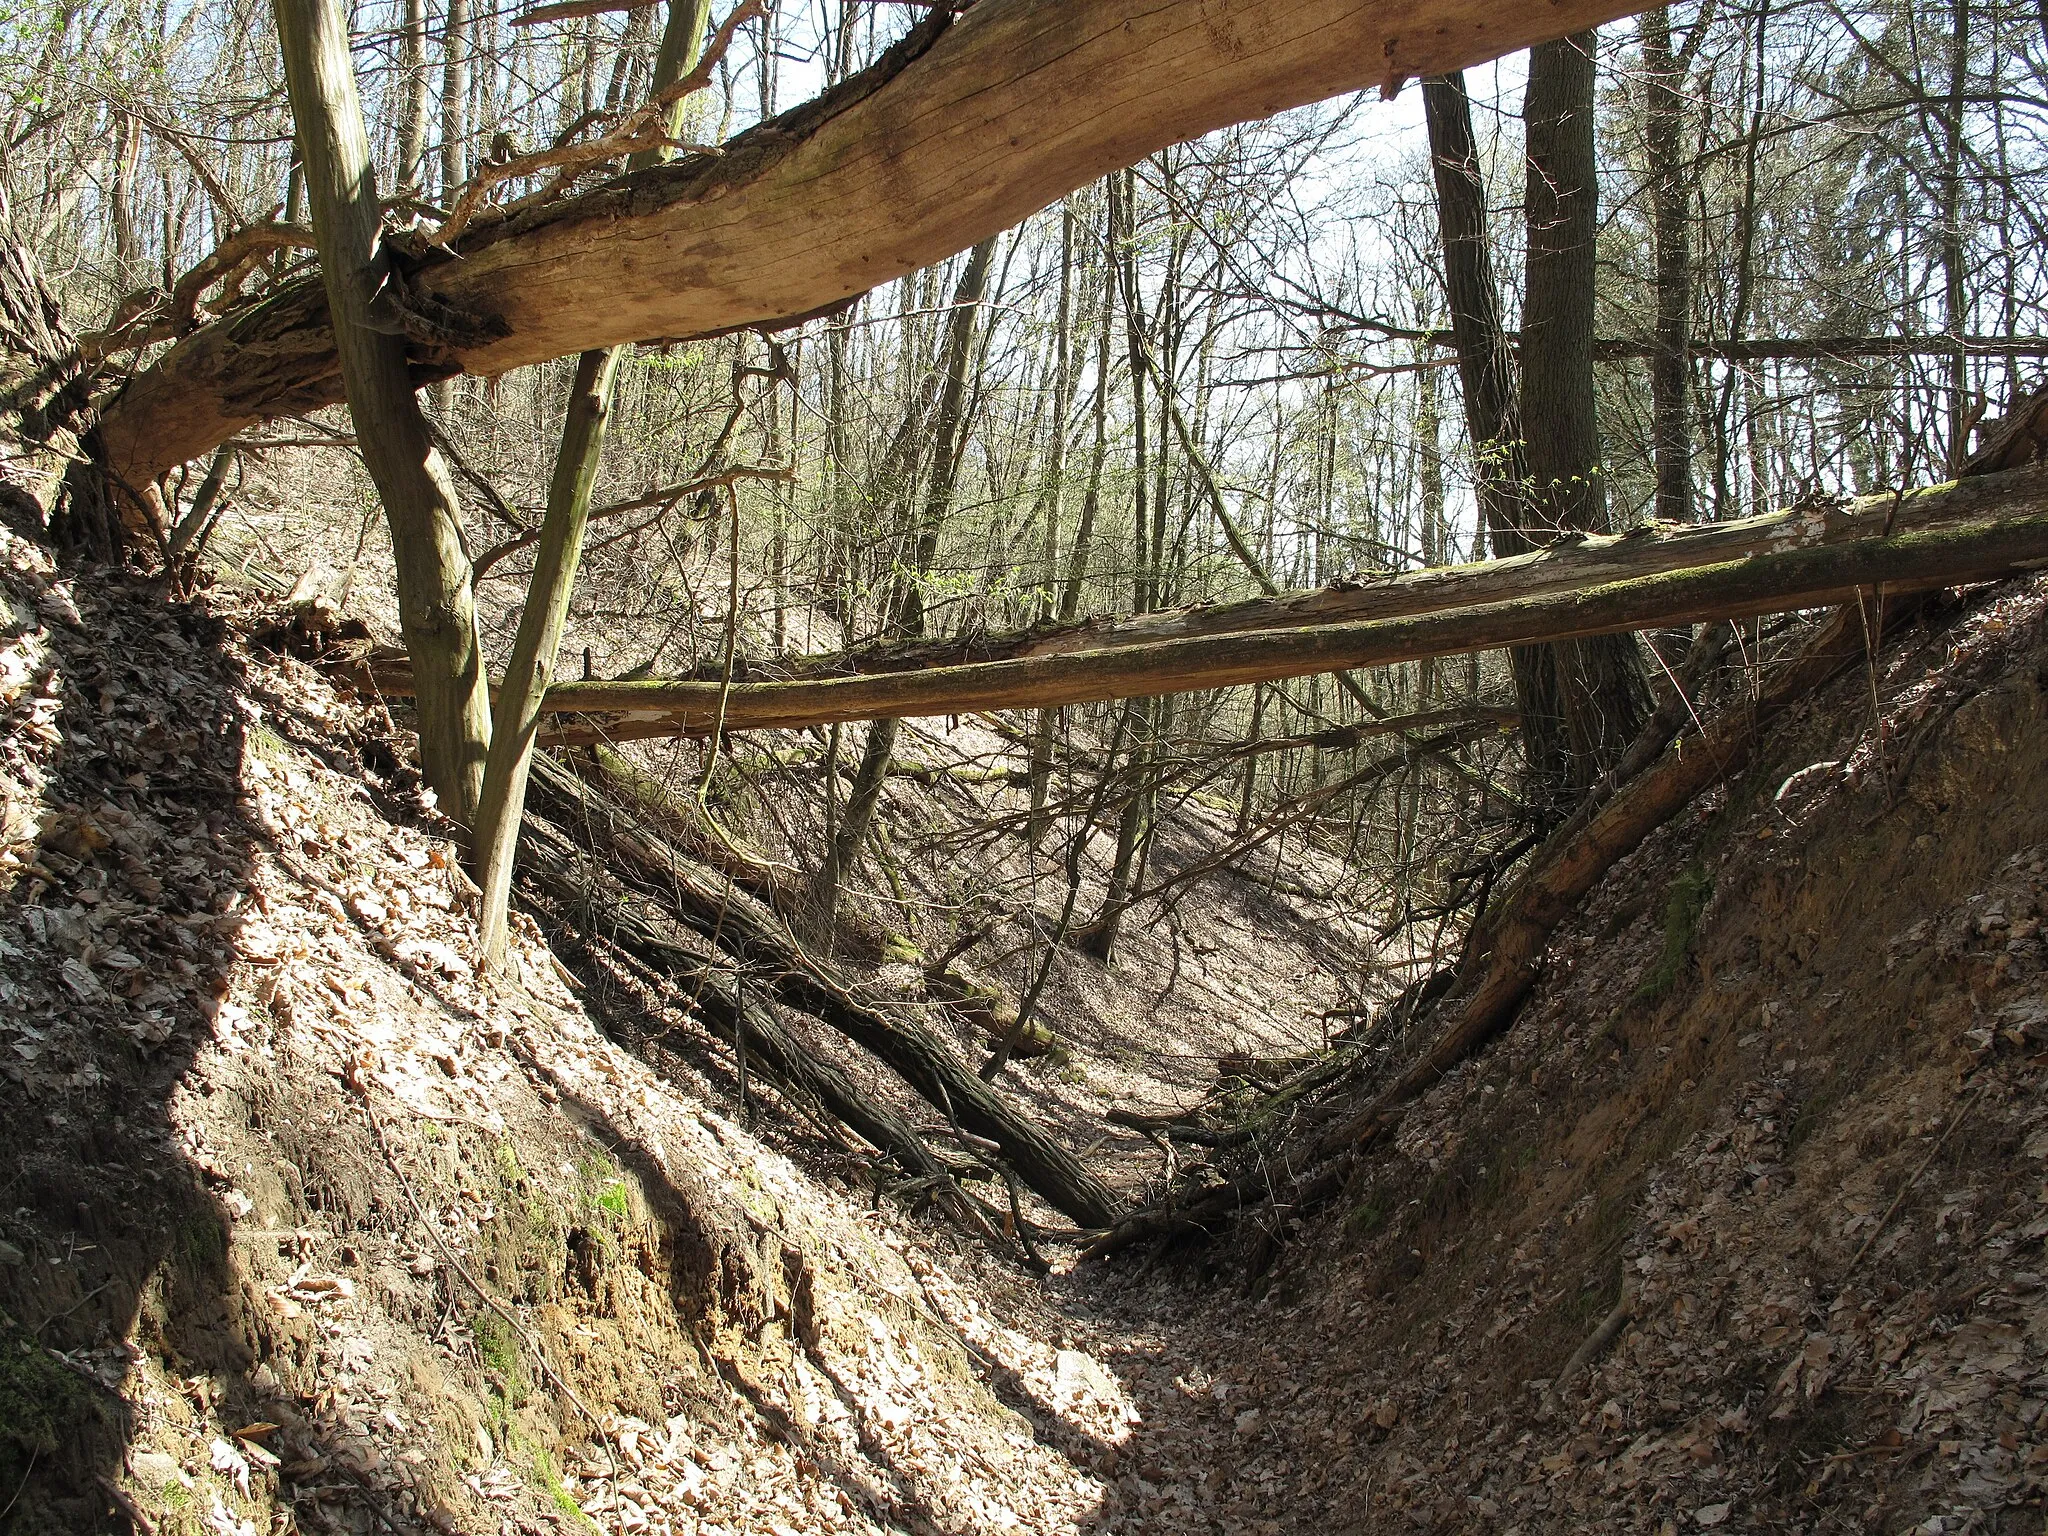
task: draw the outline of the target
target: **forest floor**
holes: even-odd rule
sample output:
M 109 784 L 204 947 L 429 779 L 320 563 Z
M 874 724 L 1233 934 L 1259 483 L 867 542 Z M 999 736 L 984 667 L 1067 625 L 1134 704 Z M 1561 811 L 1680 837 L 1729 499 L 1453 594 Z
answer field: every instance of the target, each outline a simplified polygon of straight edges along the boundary
M 758 1096 L 743 1108 L 720 1042 L 676 1019 L 666 1044 L 621 1046 L 602 996 L 522 924 L 514 980 L 474 975 L 472 897 L 384 710 L 335 693 L 313 668 L 250 645 L 275 611 L 221 588 L 186 604 L 104 572 L 68 579 L 11 531 L 0 542 L 0 1172 L 0 1528 L 27 1532 L 576 1531 L 1288 1532 L 1318 1530 L 2038 1530 L 2048 1447 L 2048 938 L 2048 597 L 2028 584 L 1985 595 L 1819 695 L 1745 774 L 1630 857 L 1556 938 L 1539 992 L 1501 1041 L 1427 1095 L 1326 1212 L 1287 1226 L 1276 1260 L 1254 1275 L 1230 1244 L 1088 1264 L 1059 1248 L 1048 1276 L 874 1194 L 855 1149 Z M 1014 1065 L 1005 1080 L 1127 1191 L 1157 1180 L 1160 1149 L 1103 1124 L 1104 1108 L 1182 1105 L 1214 1088 L 1218 1055 L 1307 1049 L 1374 951 L 1324 905 L 1226 875 L 1193 886 L 1177 922 L 1135 928 L 1109 979 L 1082 957 L 1060 958 L 1054 1012 L 1066 1058 Z M 943 841 L 901 863 L 913 904 L 1023 887 L 949 867 Z M 1169 862 L 1219 844 L 1224 813 L 1195 806 L 1174 823 Z M 897 825 L 941 822 L 957 789 L 891 789 Z M 940 733 L 913 749 L 985 759 L 1001 740 Z M 1338 878 L 1335 860 L 1293 854 L 1286 877 L 1310 891 Z M 1620 1331 L 1574 1379 L 1554 1378 L 1606 1318 Z

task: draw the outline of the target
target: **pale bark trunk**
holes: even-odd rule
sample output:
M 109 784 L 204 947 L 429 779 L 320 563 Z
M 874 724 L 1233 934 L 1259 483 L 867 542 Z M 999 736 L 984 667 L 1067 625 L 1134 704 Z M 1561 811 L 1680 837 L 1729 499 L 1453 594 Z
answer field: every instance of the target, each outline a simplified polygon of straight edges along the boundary
M 402 59 L 403 82 L 398 129 L 397 178 L 400 185 L 418 188 L 423 184 L 422 164 L 428 129 L 429 93 L 427 83 L 427 28 L 425 0 L 404 0 Z
M 490 708 L 454 487 L 431 442 L 408 376 L 402 339 L 372 328 L 368 319 L 388 260 L 380 246 L 381 215 L 343 16 L 337 0 L 276 0 L 275 11 L 340 369 L 364 458 L 391 526 L 401 621 L 413 670 L 423 772 L 448 815 L 467 826 L 476 810 L 490 733 Z
M 466 179 L 465 137 L 469 88 L 469 0 L 447 0 L 444 40 L 441 116 L 442 143 L 440 148 L 441 196 L 449 206 Z
M 731 330 L 811 314 L 967 247 L 1121 165 L 1214 128 L 1361 87 L 1451 70 L 1630 10 L 1629 0 L 1572 0 L 1546 7 L 1475 6 L 1467 0 L 1252 0 L 1214 15 L 1189 0 L 986 0 L 956 17 L 939 7 L 876 66 L 821 101 L 734 140 L 725 156 L 644 172 L 532 213 L 473 224 L 455 256 L 426 265 L 418 285 L 457 310 L 502 321 L 502 334 L 419 355 L 422 378 L 457 369 L 486 375 L 601 345 Z M 111 466 L 138 486 L 262 417 L 337 401 L 340 381 L 317 288 L 289 287 L 276 298 L 201 330 L 136 379 L 108 412 L 104 426 Z

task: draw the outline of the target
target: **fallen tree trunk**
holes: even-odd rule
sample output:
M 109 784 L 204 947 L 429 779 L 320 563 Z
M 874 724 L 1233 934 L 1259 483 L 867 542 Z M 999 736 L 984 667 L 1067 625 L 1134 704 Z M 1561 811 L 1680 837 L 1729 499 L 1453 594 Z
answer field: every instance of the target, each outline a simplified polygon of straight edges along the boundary
M 420 252 L 404 275 L 418 381 L 466 371 L 485 375 L 593 348 L 794 322 L 967 248 L 1112 170 L 1210 130 L 1350 91 L 1462 68 L 1629 13 L 1635 0 L 1554 0 L 1540 7 L 1508 7 L 1463 0 L 1247 0 L 1225 8 L 1188 0 L 984 0 L 959 15 L 939 5 L 872 68 L 729 142 L 722 153 L 627 173 L 584 195 L 472 223 L 451 253 Z M 325 305 L 316 280 L 297 283 L 186 338 L 133 382 L 104 418 L 111 468 L 138 489 L 254 421 L 334 403 L 342 397 Z
M 1220 687 L 1591 635 L 1838 604 L 1876 587 L 1894 595 L 2007 576 L 2048 564 L 2048 474 L 2031 467 L 1906 495 L 1865 498 L 1849 508 L 1801 508 L 1739 524 L 1645 529 L 1488 564 L 1389 577 L 1368 586 L 1182 612 L 1168 621 L 1196 632 L 1167 639 L 1143 620 L 1116 627 L 1118 643 L 922 670 L 724 685 L 714 681 L 568 682 L 549 690 L 548 709 L 556 715 L 596 715 L 589 723 L 555 723 L 556 739 L 623 739 L 703 733 L 716 718 L 731 730 L 1024 707 L 1046 707 Z M 1129 644 L 1133 630 L 1156 637 Z
M 537 755 L 531 784 L 554 818 L 614 856 L 640 867 L 657 883 L 665 902 L 726 952 L 755 968 L 780 1002 L 819 1019 L 882 1060 L 961 1129 L 995 1144 L 1018 1178 L 1086 1229 L 1112 1225 L 1122 1210 L 1118 1198 L 1045 1130 L 1008 1104 L 914 1018 L 879 1009 L 856 996 L 820 962 L 809 955 L 775 914 L 739 890 L 715 883 L 644 828 L 635 827 L 559 763 Z
M 766 1007 L 749 1003 L 711 956 L 678 941 L 665 930 L 655 903 L 610 889 L 579 872 L 573 840 L 552 826 L 529 816 L 521 827 L 520 872 L 558 906 L 577 913 L 577 923 L 617 946 L 652 971 L 685 988 L 712 1027 L 759 1066 L 771 1081 L 803 1093 L 881 1152 L 893 1157 L 906 1173 L 923 1177 L 944 1176 L 949 1171 L 906 1120 L 859 1091 L 843 1072 L 796 1041 Z

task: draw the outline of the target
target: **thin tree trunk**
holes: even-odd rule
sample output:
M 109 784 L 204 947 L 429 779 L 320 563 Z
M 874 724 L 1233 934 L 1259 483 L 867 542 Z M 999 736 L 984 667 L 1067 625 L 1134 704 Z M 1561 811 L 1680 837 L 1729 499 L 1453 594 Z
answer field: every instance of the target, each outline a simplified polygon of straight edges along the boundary
M 1043 575 L 1037 610 L 1040 620 L 1056 618 L 1059 600 L 1058 535 L 1066 468 L 1066 440 L 1073 393 L 1072 343 L 1073 289 L 1076 219 L 1071 197 L 1062 208 L 1059 292 L 1055 331 L 1055 370 L 1050 440 L 1037 509 L 1043 518 Z M 1036 848 L 1048 828 L 1045 805 L 1051 777 L 1056 711 L 1039 711 L 1033 725 L 1028 784 L 1030 843 Z
M 466 180 L 465 138 L 469 85 L 469 0 L 448 0 L 445 24 L 441 113 L 442 143 L 440 149 L 441 195 L 445 203 L 453 199 Z
M 408 375 L 404 340 L 370 325 L 371 305 L 383 282 L 386 257 L 380 247 L 381 209 L 339 0 L 275 0 L 276 19 L 343 381 L 361 451 L 390 523 L 402 627 L 413 668 L 423 771 L 446 813 L 466 827 L 476 812 L 490 735 L 490 706 L 454 487 L 431 442 Z
M 508 899 L 530 765 L 545 692 L 558 651 L 580 557 L 619 356 L 616 348 L 585 352 L 578 363 L 526 601 L 496 704 L 495 726 L 477 818 L 474 854 L 482 893 L 480 944 L 484 968 L 496 972 L 504 964 Z
M 1521 409 L 1533 519 L 1539 527 L 1562 532 L 1606 532 L 1608 519 L 1595 394 L 1592 341 L 1596 290 L 1597 174 L 1594 133 L 1595 33 L 1589 32 L 1532 48 L 1524 113 L 1527 136 L 1526 210 L 1528 237 L 1522 336 Z M 1649 702 L 1634 638 L 1621 635 L 1568 643 L 1556 651 L 1564 744 L 1563 758 L 1534 763 L 1538 796 L 1561 799 L 1590 785 L 1626 748 L 1640 726 Z
M 424 178 L 422 162 L 428 129 L 429 94 L 427 80 L 427 25 L 425 0 L 404 0 L 402 55 L 403 82 L 398 128 L 396 177 L 400 186 L 421 187 Z
M 974 351 L 975 326 L 996 242 L 992 236 L 970 251 L 956 287 L 941 367 L 943 379 L 934 423 L 931 470 L 923 514 L 911 558 L 912 568 L 895 584 L 889 628 L 901 636 L 923 636 L 927 614 L 917 579 L 934 560 L 940 530 L 951 504 L 958 463 L 969 363 Z M 888 719 L 872 725 L 836 837 L 832 838 L 814 884 L 820 932 L 829 932 L 834 923 L 845 877 L 866 838 L 881 796 L 898 733 L 897 722 Z
M 1129 170 L 1111 181 L 1112 262 L 1120 273 L 1133 407 L 1133 612 L 1142 615 L 1153 610 L 1157 575 L 1148 523 L 1148 435 L 1144 385 L 1148 370 L 1143 317 L 1136 272 L 1135 177 Z M 1142 871 L 1135 868 L 1151 812 L 1150 794 L 1142 791 L 1128 798 L 1119 815 L 1117 836 L 1102 906 L 1096 916 L 1079 930 L 1078 943 L 1083 950 L 1107 964 L 1113 956 L 1129 892 L 1143 880 Z M 1134 779 L 1144 780 L 1156 724 L 1156 701 L 1143 696 L 1125 700 L 1125 734 L 1130 742 L 1128 767 Z
M 941 368 L 942 383 L 933 426 L 933 442 L 925 503 L 912 548 L 910 568 L 896 590 L 894 629 L 900 635 L 921 636 L 926 633 L 927 617 L 920 580 L 933 566 L 946 514 L 950 510 L 959 462 L 963 451 L 964 410 L 975 347 L 976 327 L 995 248 L 995 236 L 976 244 L 964 262 L 953 298 Z
M 1689 522 L 1693 517 L 1692 436 L 1689 396 L 1691 299 L 1691 263 L 1687 181 L 1683 161 L 1683 68 L 1674 57 L 1669 7 L 1659 5 L 1644 13 L 1639 23 L 1645 83 L 1645 134 L 1653 201 L 1656 351 L 1651 361 L 1652 429 L 1656 474 L 1655 515 L 1669 522 Z
M 476 822 L 475 857 L 482 894 L 480 945 L 484 967 L 495 972 L 504 965 L 509 893 L 529 770 L 545 693 L 559 647 L 580 560 L 591 496 L 600 464 L 622 348 L 587 350 L 578 361 L 529 588 L 497 706 L 497 733 L 491 745 Z M 680 78 L 696 63 L 710 0 L 673 0 L 655 71 L 656 91 Z M 666 152 L 657 148 L 633 157 L 638 164 L 657 163 Z M 679 101 L 671 111 L 671 135 L 684 107 Z
M 1963 99 L 1968 83 L 1971 0 L 1952 0 L 1949 91 L 1945 109 L 1945 163 L 1941 183 L 1941 210 L 1940 261 L 1943 275 L 1945 328 L 1951 336 L 1961 337 L 1968 329 L 1965 238 L 1962 223 L 1962 164 L 1964 148 Z M 1960 344 L 1949 359 L 1947 455 L 1949 476 L 1958 475 L 1969 456 L 1969 435 L 1974 424 L 1967 352 Z

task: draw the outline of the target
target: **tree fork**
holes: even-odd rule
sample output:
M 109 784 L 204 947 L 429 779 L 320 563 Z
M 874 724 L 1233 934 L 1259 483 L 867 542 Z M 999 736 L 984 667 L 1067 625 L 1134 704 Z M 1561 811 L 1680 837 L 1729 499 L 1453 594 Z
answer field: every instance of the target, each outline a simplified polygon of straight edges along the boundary
M 363 455 L 391 528 L 401 622 L 413 670 L 424 774 L 448 815 L 467 827 L 478 805 L 490 735 L 490 704 L 454 487 L 431 441 L 410 380 L 403 339 L 372 327 L 372 309 L 392 275 L 381 242 L 381 213 L 343 15 L 335 0 L 275 0 L 275 14 L 321 264 L 326 311 L 338 321 L 323 337 L 335 355 Z M 121 475 L 119 451 L 110 449 L 115 474 Z M 138 489 L 155 476 L 125 480 Z

